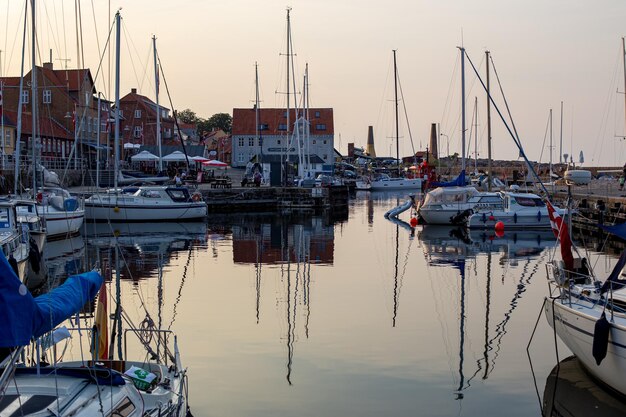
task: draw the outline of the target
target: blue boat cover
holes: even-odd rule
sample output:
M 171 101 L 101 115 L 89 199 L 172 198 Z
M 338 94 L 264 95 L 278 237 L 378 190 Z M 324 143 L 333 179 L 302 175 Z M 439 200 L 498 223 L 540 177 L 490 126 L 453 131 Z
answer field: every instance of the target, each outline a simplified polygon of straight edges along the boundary
M 610 233 L 614 234 L 622 239 L 626 240 L 626 223 L 622 223 L 616 225 L 610 226 L 600 225 L 603 229 Z
M 34 298 L 15 274 L 4 255 L 0 253 L 0 321 L 0 347 L 14 347 L 28 344 L 32 338 L 36 338 L 48 332 L 77 312 L 89 301 L 95 297 L 103 281 L 99 273 L 94 271 L 72 276 L 67 279 L 65 283 L 46 294 Z
M 451 181 L 445 182 L 432 182 L 430 186 L 431 188 L 442 187 L 463 186 L 467 185 L 466 184 L 465 174 L 465 170 L 462 170 L 457 178 Z
M 620 274 L 623 269 L 626 265 L 626 250 L 624 250 L 613 270 L 607 279 L 604 283 L 601 289 L 602 294 L 608 291 L 611 287 L 615 290 L 622 288 L 626 285 L 626 280 L 620 279 Z

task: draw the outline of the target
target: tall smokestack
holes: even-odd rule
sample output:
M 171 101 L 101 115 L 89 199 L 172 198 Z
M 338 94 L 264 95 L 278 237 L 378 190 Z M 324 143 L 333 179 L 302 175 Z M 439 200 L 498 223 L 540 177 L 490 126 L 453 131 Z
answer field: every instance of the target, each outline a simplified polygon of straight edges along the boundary
M 374 143 L 373 126 L 368 126 L 368 136 L 366 152 L 369 156 L 374 157 L 376 157 L 376 151 L 375 153 Z
M 430 140 L 429 151 L 432 156 L 434 159 L 438 159 L 437 135 L 437 128 L 436 123 L 432 123 L 431 126 Z

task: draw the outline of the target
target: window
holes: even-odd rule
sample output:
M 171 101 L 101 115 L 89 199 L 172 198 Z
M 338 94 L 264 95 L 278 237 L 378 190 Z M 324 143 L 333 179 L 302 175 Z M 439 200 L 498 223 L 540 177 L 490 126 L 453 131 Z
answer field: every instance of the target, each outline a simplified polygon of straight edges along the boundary
M 238 162 L 240 162 L 240 163 L 244 162 L 244 158 L 243 154 L 239 154 L 238 157 Z
M 92 122 L 92 118 L 90 117 L 88 117 L 87 124 L 87 130 L 90 134 L 91 132 Z
M 287 125 L 285 124 L 279 124 L 278 129 L 280 131 L 286 131 L 287 129 Z
M 326 154 L 324 154 L 323 157 L 324 160 L 327 160 L 328 159 L 328 155 Z
M 316 139 L 312 140 L 312 144 L 316 144 L 316 140 L 314 140 Z
M 325 131 L 326 129 L 326 125 L 324 124 L 317 124 L 316 126 L 316 130 Z
M 142 127 L 140 126 L 135 126 L 134 129 L 133 136 L 136 138 L 141 138 L 142 136 Z
M 135 115 L 134 117 L 138 119 L 142 118 L 141 117 L 141 110 L 135 110 Z
M 248 146 L 253 147 L 254 145 L 254 138 L 249 138 L 248 145 Z
M 119 117 L 122 118 L 123 118 L 123 111 L 121 108 L 119 111 Z
M 320 118 L 321 114 L 320 116 L 320 111 L 315 111 L 315 118 Z
M 43 90 L 43 95 L 42 99 L 44 104 L 50 104 L 51 102 L 51 90 Z
M 267 130 L 269 129 L 268 124 L 260 124 L 259 127 L 258 127 L 260 131 Z
M 23 90 L 22 93 L 22 104 L 28 104 L 29 102 L 29 92 L 27 90 Z
M 277 141 L 278 146 L 279 145 L 281 144 L 281 140 L 279 138 Z
M 244 138 L 239 138 L 238 143 L 239 147 L 243 147 L 244 145 Z

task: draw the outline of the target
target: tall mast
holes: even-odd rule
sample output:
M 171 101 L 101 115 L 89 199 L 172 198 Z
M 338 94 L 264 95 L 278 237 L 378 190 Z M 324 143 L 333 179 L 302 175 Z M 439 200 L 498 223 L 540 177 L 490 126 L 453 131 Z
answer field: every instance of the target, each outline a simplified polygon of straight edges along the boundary
M 486 74 L 487 96 L 487 128 L 488 150 L 488 191 L 491 191 L 492 185 L 492 146 L 491 142 L 492 138 L 491 133 L 491 116 L 490 109 L 491 105 L 490 98 L 490 73 L 489 56 L 490 52 L 486 50 Z
M 626 38 L 622 37 L 623 57 L 624 77 L 624 84 L 625 92 L 624 96 L 625 102 L 625 125 L 626 123 Z M 626 133 L 625 131 L 625 135 L 626 137 Z
M 305 82 L 304 89 L 305 95 L 304 99 L 305 109 L 304 115 L 305 119 L 305 131 L 306 151 L 306 155 L 305 157 L 306 161 L 307 177 L 309 177 L 311 168 L 310 155 L 310 125 L 309 110 L 310 106 L 309 97 L 309 84 L 308 65 L 307 61 L 305 68 Z
M 465 172 L 466 166 L 466 149 L 465 151 L 466 141 L 465 136 L 466 132 L 466 128 L 465 113 L 466 113 L 465 106 L 465 49 L 462 47 L 460 47 L 461 55 L 461 100 L 462 122 L 461 131 L 462 141 L 462 151 L 461 170 Z
M 156 138 L 158 147 L 159 165 L 159 172 L 163 172 L 162 159 L 161 136 L 161 114 L 159 102 L 159 89 L 160 85 L 159 74 L 159 70 L 157 60 L 156 38 L 153 34 L 153 50 L 154 60 L 155 82 L 156 108 Z
M 475 133 L 474 131 L 475 141 L 474 151 L 475 167 L 475 173 L 476 175 L 478 171 L 477 168 L 477 140 L 478 120 L 478 114 L 477 97 L 475 97 L 475 102 L 474 109 L 475 107 L 474 116 L 474 127 Z
M 31 0 L 32 11 L 31 9 L 32 24 L 31 31 L 32 32 L 31 41 L 32 45 L 31 58 L 32 69 L 31 74 L 31 88 L 32 124 L 32 133 L 31 137 L 33 172 L 33 193 L 37 194 L 36 180 L 38 167 L 37 166 L 36 150 L 37 136 L 37 121 L 38 117 L 37 110 L 38 99 L 37 90 L 37 71 L 35 57 L 36 59 L 36 31 L 35 0 Z
M 552 166 L 552 151 L 553 147 L 552 136 L 553 131 L 552 118 L 552 109 L 550 109 L 549 117 L 550 131 L 550 144 L 549 149 L 550 147 L 549 156 L 549 172 L 550 176 L 549 181 L 551 184 L 552 180 L 552 173 L 553 175 Z
M 14 189 L 14 193 L 16 196 L 18 192 L 18 188 L 20 169 L 20 161 L 21 155 L 20 151 L 21 145 L 22 123 L 23 101 L 24 73 L 24 68 L 26 44 L 26 32 L 27 14 L 28 2 L 25 2 L 24 19 L 24 26 L 22 44 L 21 67 L 20 73 L 19 96 L 18 100 L 17 121 L 16 141 L 15 152 Z
M 259 147 L 262 156 L 262 145 L 260 137 L 260 133 L 259 106 L 259 92 L 258 69 L 258 65 L 255 61 L 255 119 L 256 127 L 255 131 L 256 133 L 256 140 Z M 259 159 L 257 154 L 257 162 L 260 163 Z
M 287 135 L 287 139 L 286 141 L 287 145 L 285 155 L 288 160 L 289 146 L 289 140 L 290 118 L 290 86 L 289 88 L 290 80 L 290 16 L 290 12 L 291 8 L 287 7 L 287 58 L 286 62 L 287 64 L 286 70 L 287 92 L 287 113 L 286 118 L 287 124 L 286 129 Z M 287 179 L 287 173 L 285 169 L 285 165 L 283 162 L 284 178 L 284 185 L 286 185 Z
M 559 159 L 559 163 L 563 163 L 563 112 L 563 101 L 561 101 L 560 105 L 560 148 Z
M 116 40 L 115 63 L 115 107 L 116 111 L 115 118 L 114 143 L 114 154 L 115 158 L 114 165 L 114 188 L 117 192 L 118 183 L 119 163 L 119 152 L 120 114 L 120 48 L 120 28 L 121 24 L 120 19 L 121 19 L 119 11 L 115 14 L 116 28 Z
M 401 167 L 399 161 L 399 126 L 398 105 L 398 101 L 397 78 L 397 69 L 396 54 L 396 50 L 393 50 L 394 70 L 394 90 L 395 116 L 396 140 L 396 162 L 398 165 L 398 176 L 402 175 L 401 174 Z

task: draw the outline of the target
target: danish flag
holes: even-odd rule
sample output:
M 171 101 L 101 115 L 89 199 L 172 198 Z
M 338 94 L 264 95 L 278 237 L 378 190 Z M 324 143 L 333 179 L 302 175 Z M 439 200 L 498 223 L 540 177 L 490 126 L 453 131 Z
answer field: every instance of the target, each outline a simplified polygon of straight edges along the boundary
M 567 224 L 563 220 L 562 218 L 552 205 L 548 199 L 546 203 L 548 210 L 552 231 L 559 240 L 561 244 L 561 256 L 565 265 L 565 269 L 572 270 L 574 261 L 571 249 L 572 248 L 572 244 Z

